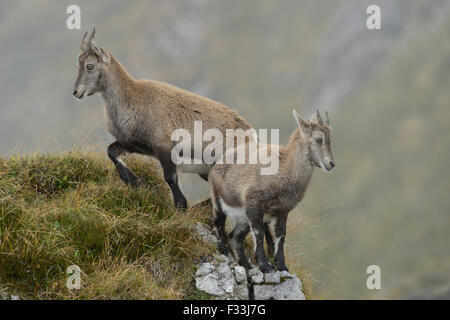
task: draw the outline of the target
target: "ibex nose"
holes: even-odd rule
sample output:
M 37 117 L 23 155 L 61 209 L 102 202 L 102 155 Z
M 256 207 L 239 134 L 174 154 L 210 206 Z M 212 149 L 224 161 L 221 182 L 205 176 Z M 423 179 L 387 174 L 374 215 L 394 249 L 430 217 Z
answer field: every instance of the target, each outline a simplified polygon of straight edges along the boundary
M 330 161 L 330 163 L 329 163 L 332 169 L 333 168 L 335 167 L 335 162 L 334 161 Z
M 76 89 L 73 93 L 74 97 L 75 96 L 77 95 L 77 91 Z

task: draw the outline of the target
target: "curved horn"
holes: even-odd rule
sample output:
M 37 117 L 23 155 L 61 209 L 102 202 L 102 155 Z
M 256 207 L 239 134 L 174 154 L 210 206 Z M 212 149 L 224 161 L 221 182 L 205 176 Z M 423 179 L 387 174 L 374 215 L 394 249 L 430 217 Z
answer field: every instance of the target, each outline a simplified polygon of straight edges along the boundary
M 315 122 L 321 125 L 323 125 L 323 121 L 321 116 L 318 110 L 313 114 L 313 115 L 311 119 L 311 122 Z
M 95 27 L 94 27 L 92 32 L 88 41 L 89 46 L 90 45 L 92 44 L 92 40 L 94 39 L 95 33 Z
M 326 124 L 329 125 L 330 125 L 330 122 L 327 110 L 326 113 Z
M 86 46 L 87 42 L 86 44 L 87 30 L 84 34 L 84 35 L 81 42 L 80 47 L 81 50 L 85 50 L 87 49 Z

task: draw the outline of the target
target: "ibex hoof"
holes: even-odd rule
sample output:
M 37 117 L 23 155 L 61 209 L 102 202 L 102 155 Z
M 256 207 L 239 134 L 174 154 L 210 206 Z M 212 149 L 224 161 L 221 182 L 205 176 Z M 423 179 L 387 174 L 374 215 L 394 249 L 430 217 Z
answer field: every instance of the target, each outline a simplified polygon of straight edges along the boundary
M 289 272 L 288 268 L 285 266 L 281 266 L 277 268 L 279 272 L 280 271 L 284 271 Z
M 275 271 L 275 270 L 272 266 L 267 264 L 268 265 L 264 265 L 260 266 L 260 268 L 261 272 L 266 273 L 271 273 Z
M 175 207 L 176 209 L 184 211 L 187 210 L 187 202 L 185 201 L 181 201 L 183 202 L 177 202 L 175 203 Z

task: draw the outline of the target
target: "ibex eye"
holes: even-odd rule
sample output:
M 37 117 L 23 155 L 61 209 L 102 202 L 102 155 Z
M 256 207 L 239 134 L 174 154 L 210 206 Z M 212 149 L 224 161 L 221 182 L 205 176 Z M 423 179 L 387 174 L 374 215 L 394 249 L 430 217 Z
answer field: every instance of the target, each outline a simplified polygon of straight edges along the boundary
M 322 144 L 323 141 L 322 138 L 315 138 L 315 142 L 318 144 Z
M 87 70 L 93 70 L 94 69 L 94 65 L 92 64 L 87 64 Z

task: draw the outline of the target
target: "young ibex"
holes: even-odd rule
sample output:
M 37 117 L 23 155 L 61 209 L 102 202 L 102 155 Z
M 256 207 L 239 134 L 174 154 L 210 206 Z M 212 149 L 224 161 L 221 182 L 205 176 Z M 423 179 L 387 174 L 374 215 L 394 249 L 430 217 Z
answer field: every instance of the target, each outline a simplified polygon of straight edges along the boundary
M 263 243 L 265 234 L 270 253 L 275 255 L 275 262 L 279 271 L 288 270 L 285 264 L 283 248 L 288 214 L 304 196 L 306 190 L 311 178 L 314 167 L 320 167 L 325 171 L 331 171 L 335 165 L 330 147 L 332 132 L 327 114 L 325 124 L 317 110 L 310 122 L 304 121 L 294 109 L 293 114 L 299 127 L 292 135 L 286 147 L 279 147 L 279 171 L 273 175 L 260 175 L 261 164 L 216 164 L 209 173 L 209 181 L 211 189 L 211 197 L 213 205 L 214 225 L 219 237 L 219 249 L 225 254 L 229 238 L 233 252 L 241 265 L 248 267 L 248 261 L 245 256 L 243 245 L 244 240 L 249 231 L 253 231 L 255 246 L 255 257 L 262 272 L 270 272 L 274 270 L 265 253 Z M 237 221 L 234 228 L 227 237 L 225 231 L 225 220 L 227 216 Z M 258 148 L 268 148 L 272 150 L 278 146 L 264 145 L 259 145 Z M 246 146 L 241 145 L 241 149 Z
M 177 166 L 171 161 L 171 153 L 174 143 L 171 139 L 171 135 L 174 130 L 182 128 L 189 130 L 193 136 L 194 121 L 202 121 L 203 131 L 213 127 L 225 133 L 226 129 L 240 129 L 246 130 L 250 127 L 243 118 L 239 117 L 235 111 L 218 102 L 209 99 L 161 82 L 145 80 L 135 80 L 113 56 L 110 52 L 99 46 L 94 42 L 95 28 L 88 39 L 85 33 L 81 43 L 81 51 L 78 56 L 78 75 L 74 87 L 73 96 L 78 99 L 100 92 L 105 102 L 105 111 L 108 132 L 117 140 L 109 146 L 107 151 L 108 155 L 116 167 L 121 178 L 125 183 L 137 186 L 138 180 L 119 158 L 126 153 L 136 153 L 153 156 L 159 160 L 163 170 L 165 180 L 171 189 L 176 207 L 187 208 L 187 202 L 178 185 Z M 206 180 L 210 166 L 196 166 L 193 170 Z

